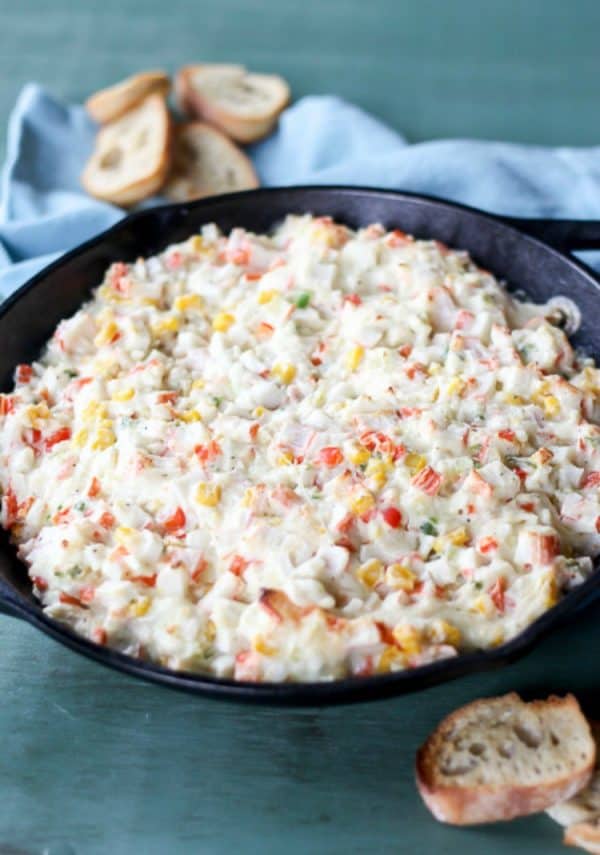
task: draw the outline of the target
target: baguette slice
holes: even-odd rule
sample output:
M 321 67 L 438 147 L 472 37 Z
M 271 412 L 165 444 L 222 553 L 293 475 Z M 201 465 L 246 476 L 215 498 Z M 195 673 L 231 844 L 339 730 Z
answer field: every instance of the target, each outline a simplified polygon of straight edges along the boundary
M 89 114 L 96 122 L 103 124 L 113 121 L 130 110 L 150 94 L 158 94 L 166 98 L 170 90 L 171 85 L 169 76 L 165 72 L 158 70 L 153 70 L 134 75 L 112 86 L 99 91 L 87 99 L 85 106 Z
M 81 180 L 85 191 L 98 198 L 122 206 L 132 205 L 150 196 L 159 190 L 166 178 L 170 168 L 171 124 L 170 115 L 163 97 L 155 94 L 148 97 L 139 105 L 120 118 L 102 128 L 97 135 L 95 148 L 84 170 Z
M 564 843 L 567 845 L 578 847 L 595 855 L 600 855 L 600 816 L 588 821 L 577 823 L 568 827 L 565 832 L 564 839 Z
M 269 133 L 274 126 L 279 115 L 289 101 L 290 91 L 288 84 L 280 76 L 249 73 L 243 66 L 218 64 L 188 65 L 178 72 L 175 82 L 176 99 L 181 110 L 193 118 L 203 119 L 215 125 L 237 142 L 245 143 L 254 142 Z
M 555 805 L 547 809 L 548 815 L 561 825 L 566 826 L 583 823 L 600 815 L 600 752 L 597 748 L 600 744 L 600 722 L 589 721 L 591 729 L 596 745 L 596 762 L 593 774 L 587 786 L 569 800 Z
M 251 161 L 237 146 L 215 128 L 200 122 L 192 122 L 181 125 L 176 129 L 172 170 L 163 192 L 169 198 L 175 201 L 184 201 L 257 187 L 259 183 Z
M 595 763 L 595 744 L 587 723 L 574 696 L 562 698 L 552 696 L 545 701 L 523 702 L 515 692 L 504 696 L 476 701 L 454 712 L 441 723 L 417 753 L 416 770 L 418 788 L 427 806 L 438 820 L 457 825 L 466 825 L 504 820 L 541 811 L 572 796 L 587 784 Z

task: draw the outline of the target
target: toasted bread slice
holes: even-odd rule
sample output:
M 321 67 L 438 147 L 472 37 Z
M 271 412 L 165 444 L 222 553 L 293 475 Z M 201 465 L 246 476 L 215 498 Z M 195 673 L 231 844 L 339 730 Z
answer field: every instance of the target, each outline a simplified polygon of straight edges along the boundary
M 175 201 L 187 201 L 198 198 L 257 187 L 259 183 L 251 162 L 241 150 L 218 130 L 204 123 L 192 122 L 176 127 L 172 170 L 164 189 L 164 195 Z
M 123 206 L 132 205 L 156 193 L 165 181 L 170 168 L 171 138 L 171 119 L 164 98 L 155 94 L 148 97 L 139 105 L 120 118 L 102 128 L 97 136 L 95 149 L 84 170 L 81 180 L 86 191 L 97 198 Z
M 548 808 L 547 812 L 550 817 L 563 826 L 570 826 L 574 824 L 583 823 L 600 815 L 600 722 L 590 722 L 591 731 L 596 744 L 596 762 L 593 774 L 587 786 L 570 799 Z
M 538 812 L 572 796 L 586 785 L 594 767 L 596 750 L 589 726 L 573 696 L 551 697 L 545 701 L 523 702 L 515 692 L 504 696 L 476 701 L 454 712 L 443 721 L 417 753 L 416 770 L 418 788 L 427 806 L 438 820 L 457 825 L 466 825 L 498 821 Z
M 134 75 L 112 86 L 99 91 L 87 99 L 85 106 L 89 114 L 96 122 L 103 124 L 113 121 L 130 110 L 150 94 L 158 94 L 166 98 L 170 90 L 171 85 L 169 76 L 165 72 L 158 70 L 153 70 Z
M 597 818 L 571 825 L 565 830 L 564 843 L 567 845 L 578 847 L 595 855 L 600 855 L 600 817 L 595 817 Z
M 204 119 L 216 126 L 237 142 L 246 143 L 256 141 L 270 132 L 274 126 L 279 115 L 289 101 L 290 91 L 288 84 L 280 76 L 250 73 L 242 66 L 218 64 L 189 65 L 181 69 L 176 76 L 175 85 L 176 98 L 182 111 L 194 118 Z

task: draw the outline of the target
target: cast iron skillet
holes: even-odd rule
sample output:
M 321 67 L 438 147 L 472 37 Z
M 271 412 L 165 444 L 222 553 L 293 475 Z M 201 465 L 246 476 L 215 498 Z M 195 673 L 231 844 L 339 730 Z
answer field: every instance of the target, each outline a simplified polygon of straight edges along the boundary
M 436 238 L 451 246 L 469 250 L 475 261 L 540 303 L 555 295 L 567 295 L 580 307 L 583 322 L 571 341 L 598 359 L 600 355 L 600 284 L 592 270 L 565 254 L 570 250 L 600 249 L 600 222 L 527 220 L 493 216 L 474 209 L 428 197 L 379 190 L 338 187 L 299 187 L 258 190 L 150 209 L 129 216 L 104 233 L 78 247 L 39 273 L 4 303 L 0 311 L 0 390 L 9 391 L 15 364 L 33 360 L 60 320 L 76 311 L 112 261 L 151 255 L 189 236 L 205 222 L 214 221 L 225 231 L 239 225 L 263 233 L 289 213 L 328 215 L 354 228 L 378 221 L 388 228 L 399 228 L 418 237 Z M 75 651 L 128 674 L 197 694 L 240 701 L 287 705 L 319 705 L 375 699 L 410 692 L 469 673 L 508 664 L 529 650 L 545 634 L 594 597 L 599 587 L 600 561 L 591 577 L 514 639 L 494 650 L 475 652 L 394 674 L 310 684 L 251 684 L 174 671 L 140 661 L 85 640 L 45 615 L 36 601 L 25 569 L 3 531 L 0 537 L 0 611 L 25 620 Z

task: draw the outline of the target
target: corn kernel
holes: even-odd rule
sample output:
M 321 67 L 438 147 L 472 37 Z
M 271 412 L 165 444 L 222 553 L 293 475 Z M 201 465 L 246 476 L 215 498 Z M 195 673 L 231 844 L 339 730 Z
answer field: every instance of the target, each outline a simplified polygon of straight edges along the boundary
M 448 537 L 451 543 L 455 546 L 461 546 L 465 545 L 469 542 L 470 538 L 468 532 L 464 527 L 459 527 L 461 528 L 456 529 L 448 534 Z
M 398 563 L 392 563 L 386 568 L 385 580 L 388 585 L 393 588 L 402 590 L 408 593 L 413 591 L 417 581 L 417 577 L 415 573 L 407 567 Z
M 116 442 L 116 438 L 111 426 L 111 421 L 102 424 L 98 429 L 91 447 L 94 450 L 103 450 L 111 446 Z
M 131 603 L 130 610 L 132 616 L 137 617 L 141 617 L 147 614 L 149 610 L 151 605 L 151 601 L 149 597 L 143 597 Z
M 357 577 L 366 587 L 373 588 L 383 579 L 383 563 L 378 559 L 371 559 L 359 567 L 356 572 Z
M 371 459 L 368 464 L 365 470 L 365 475 L 373 484 L 376 489 L 381 489 L 385 484 L 387 480 L 387 472 L 389 468 L 383 460 Z
M 545 415 L 549 417 L 553 417 L 559 414 L 561 408 L 559 400 L 553 395 L 549 395 L 544 397 L 543 402 L 543 406 Z
M 407 655 L 414 655 L 420 652 L 421 648 L 420 633 L 415 627 L 409 624 L 399 624 L 393 631 L 394 638 Z
M 148 297 L 144 297 L 139 301 L 141 305 L 147 306 L 151 306 L 157 308 L 161 305 L 161 301 L 157 298 Z M 130 300 L 126 302 L 131 302 Z
M 258 295 L 257 300 L 259 304 L 263 305 L 268 303 L 278 296 L 279 292 L 276 290 L 272 289 L 270 290 L 265 290 L 261 291 Z
M 84 427 L 75 433 L 72 441 L 76 448 L 80 448 L 84 447 L 88 439 L 88 432 Z
M 435 539 L 432 544 L 432 550 L 439 554 L 443 552 L 451 545 L 458 546 L 462 546 L 469 542 L 469 536 L 465 528 L 461 527 L 447 534 Z
M 434 622 L 430 629 L 429 634 L 430 639 L 437 643 L 446 643 L 456 648 L 460 645 L 462 636 L 460 630 L 453 624 L 443 619 L 441 619 Z
M 130 400 L 134 397 L 135 393 L 134 389 L 130 387 L 123 390 L 117 391 L 112 394 L 111 399 L 117 402 L 125 402 Z
M 212 322 L 212 327 L 215 332 L 226 332 L 235 321 L 234 315 L 226 312 L 219 312 L 214 318 Z
M 196 501 L 200 504 L 209 507 L 215 507 L 220 502 L 221 496 L 221 487 L 218 485 L 214 485 L 202 482 L 198 485 L 196 493 Z
M 198 309 L 203 307 L 203 300 L 201 296 L 197 294 L 185 294 L 177 297 L 174 301 L 173 306 L 176 311 L 183 312 L 192 309 Z
M 135 534 L 135 530 L 129 527 L 119 526 L 114 533 L 115 540 L 120 544 L 125 545 L 128 540 Z
M 275 363 L 272 369 L 272 373 L 278 377 L 283 384 L 288 385 L 293 381 L 296 375 L 296 367 L 289 363 Z
M 194 252 L 202 252 L 206 248 L 203 239 L 200 235 L 194 235 L 189 239 L 189 243 L 190 249 Z
M 388 645 L 382 653 L 379 659 L 376 670 L 380 674 L 387 673 L 398 668 L 402 668 L 406 666 L 406 658 L 403 652 L 393 645 Z
M 372 510 L 375 504 L 375 500 L 371 493 L 365 491 L 359 493 L 352 498 L 350 502 L 350 509 L 356 514 L 360 516 L 367 513 Z
M 94 344 L 98 347 L 112 342 L 119 333 L 119 329 L 117 325 L 114 321 L 107 321 L 100 329 L 94 339 Z
M 253 640 L 252 645 L 255 651 L 262 655 L 269 656 L 274 656 L 277 652 L 277 648 L 268 644 L 262 636 L 258 635 Z
M 180 327 L 180 319 L 174 316 L 168 316 L 158 321 L 152 325 L 152 332 L 156 335 L 160 335 L 164 333 L 177 332 Z
M 265 413 L 265 409 L 264 407 L 259 405 L 254 409 L 253 413 L 253 417 L 256 418 L 260 418 Z
M 355 371 L 358 367 L 362 360 L 364 356 L 364 349 L 361 345 L 357 345 L 348 352 L 346 359 L 346 365 L 349 371 Z
M 202 420 L 200 413 L 196 409 L 192 409 L 187 411 L 178 413 L 178 418 L 182 421 L 186 423 L 190 423 L 197 422 Z
M 510 405 L 517 406 L 523 406 L 526 402 L 522 396 L 510 393 L 504 396 L 504 402 Z
M 454 377 L 449 383 L 446 389 L 448 396 L 461 396 L 464 391 L 466 384 L 464 380 L 460 377 Z
M 545 605 L 548 609 L 556 605 L 559 599 L 559 590 L 554 569 L 550 569 L 544 576 L 542 582 L 545 588 Z
M 50 414 L 48 406 L 43 402 L 37 405 L 32 405 L 27 408 L 27 416 L 31 424 L 35 427 L 41 421 L 43 421 L 49 418 Z
M 290 451 L 285 451 L 278 457 L 277 461 L 277 465 L 281 466 L 285 466 L 289 465 L 294 462 L 294 454 Z
M 472 610 L 476 611 L 485 616 L 491 616 L 494 612 L 494 607 L 491 598 L 486 594 L 482 594 L 473 601 L 472 606 Z
M 87 405 L 82 412 L 82 421 L 87 422 L 105 419 L 107 415 L 107 410 L 105 405 L 96 400 L 91 400 Z
M 356 446 L 349 452 L 347 456 L 351 463 L 355 465 L 360 466 L 366 464 L 370 459 L 371 455 L 369 451 L 362 446 Z
M 418 473 L 426 466 L 427 462 L 426 457 L 413 452 L 408 453 L 404 459 L 405 464 L 413 475 Z
M 197 378 L 192 382 L 191 387 L 193 389 L 203 389 L 206 385 L 204 380 L 201 378 Z

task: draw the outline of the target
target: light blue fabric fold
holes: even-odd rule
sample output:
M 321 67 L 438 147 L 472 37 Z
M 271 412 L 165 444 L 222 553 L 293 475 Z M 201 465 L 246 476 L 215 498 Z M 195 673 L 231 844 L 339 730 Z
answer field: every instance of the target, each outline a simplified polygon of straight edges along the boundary
M 466 140 L 448 140 L 411 144 L 401 135 L 353 105 L 332 96 L 310 96 L 300 100 L 284 112 L 275 133 L 249 150 L 264 186 L 303 184 L 348 184 L 374 186 L 425 193 L 466 203 L 492 212 L 528 216 L 600 218 L 600 148 L 549 148 Z M 90 198 L 80 189 L 79 176 L 92 147 L 95 128 L 81 106 L 64 106 L 34 83 L 22 90 L 9 121 L 6 161 L 2 172 L 0 222 L 0 298 L 4 297 L 59 255 L 115 223 L 124 213 L 121 209 Z

